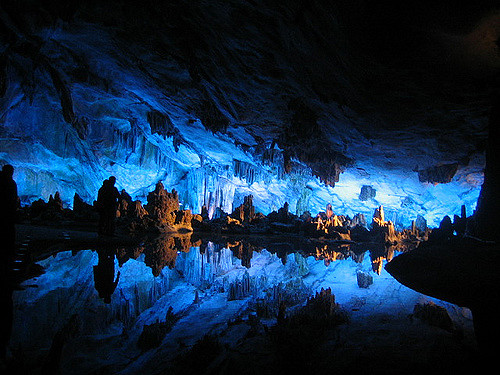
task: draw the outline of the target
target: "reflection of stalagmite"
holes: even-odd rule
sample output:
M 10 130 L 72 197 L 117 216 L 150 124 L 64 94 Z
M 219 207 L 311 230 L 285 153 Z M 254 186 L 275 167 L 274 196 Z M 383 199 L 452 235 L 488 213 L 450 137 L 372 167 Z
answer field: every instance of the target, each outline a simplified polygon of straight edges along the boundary
M 178 235 L 174 236 L 160 236 L 151 241 L 148 242 L 140 249 L 144 249 L 145 255 L 145 261 L 146 265 L 152 268 L 153 275 L 157 277 L 166 266 L 172 270 L 175 266 L 177 258 L 179 252 L 189 252 L 193 246 L 189 235 Z
M 358 287 L 363 288 L 367 288 L 371 285 L 373 284 L 373 278 L 368 272 L 364 272 L 360 270 L 359 269 L 356 273 Z
M 234 300 L 238 300 L 247 297 L 252 291 L 252 281 L 249 275 L 246 271 L 241 280 L 236 280 L 230 284 L 228 294 L 228 301 Z
M 390 247 L 387 249 L 386 260 L 389 262 L 393 259 L 395 250 L 393 249 L 395 248 Z
M 229 248 L 237 258 L 241 260 L 241 265 L 249 269 L 251 265 L 251 260 L 253 253 L 254 249 L 252 247 L 248 242 L 244 241 L 235 241 L 237 242 L 227 244 L 227 248 Z
M 316 247 L 316 257 L 314 257 L 318 260 L 322 259 L 324 262 L 327 267 L 331 262 L 333 262 L 339 260 L 343 260 L 348 258 L 349 257 L 349 253 L 345 253 L 329 249 L 329 245 L 324 245 L 321 247 Z
M 380 275 L 383 267 L 383 257 L 379 257 L 373 260 L 372 261 L 372 270 L 379 275 Z
M 80 317 L 76 314 L 75 314 L 70 317 L 68 322 L 59 330 L 56 333 L 53 338 L 51 346 L 41 370 L 41 374 L 56 374 L 61 372 L 61 360 L 65 344 L 80 333 L 81 325 Z
M 173 313 L 173 308 L 170 306 L 167 312 L 164 323 L 158 320 L 152 324 L 143 326 L 143 330 L 137 342 L 137 345 L 141 350 L 145 351 L 159 346 L 163 340 L 165 336 L 172 328 L 177 321 L 179 319 L 177 315 Z
M 308 299 L 306 305 L 303 309 L 303 312 L 309 313 L 316 318 L 332 318 L 338 313 L 340 309 L 340 305 L 335 302 L 335 296 L 332 292 L 330 287 L 326 289 L 322 288 L 320 292 L 316 292 L 314 297 Z

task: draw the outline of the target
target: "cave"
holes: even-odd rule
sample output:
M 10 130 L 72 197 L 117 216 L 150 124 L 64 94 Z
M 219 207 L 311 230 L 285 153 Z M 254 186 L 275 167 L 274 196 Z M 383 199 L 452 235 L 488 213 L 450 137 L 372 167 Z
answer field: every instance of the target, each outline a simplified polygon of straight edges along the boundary
M 496 1 L 387 2 L 308 0 L 182 0 L 129 2 L 121 1 L 4 0 L 0 5 L 0 130 L 2 273 L 2 370 L 9 374 L 216 374 L 371 373 L 426 374 L 487 369 L 494 361 L 500 332 L 495 306 L 498 302 L 499 180 L 499 127 L 500 7 Z

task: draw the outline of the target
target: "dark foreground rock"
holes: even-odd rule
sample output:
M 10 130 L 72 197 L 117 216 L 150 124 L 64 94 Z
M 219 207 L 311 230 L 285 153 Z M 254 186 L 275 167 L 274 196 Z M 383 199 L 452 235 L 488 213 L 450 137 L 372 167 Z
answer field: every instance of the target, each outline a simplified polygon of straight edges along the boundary
M 500 326 L 495 308 L 498 304 L 500 297 L 498 286 L 500 281 L 500 276 L 497 269 L 500 258 L 500 250 L 498 244 L 482 241 L 468 237 L 460 238 L 455 236 L 443 241 L 430 241 L 422 243 L 416 250 L 401 254 L 385 265 L 385 269 L 401 283 L 421 293 L 453 303 L 457 305 L 470 308 L 473 315 L 476 338 L 485 355 L 492 354 L 494 347 L 490 344 L 497 341 L 500 336 Z
M 413 311 L 413 316 L 427 323 L 432 326 L 438 327 L 448 331 L 453 331 L 453 322 L 446 309 L 431 302 L 420 304 L 416 304 Z

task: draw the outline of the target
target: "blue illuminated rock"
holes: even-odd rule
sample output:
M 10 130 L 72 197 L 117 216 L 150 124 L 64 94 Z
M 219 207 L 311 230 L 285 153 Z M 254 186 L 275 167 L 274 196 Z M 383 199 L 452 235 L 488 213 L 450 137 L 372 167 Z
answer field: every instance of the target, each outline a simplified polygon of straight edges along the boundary
M 332 5 L 321 4 L 328 9 L 315 22 L 327 25 L 316 38 L 300 27 L 297 36 L 287 16 L 278 13 L 269 5 L 257 5 L 236 1 L 224 12 L 226 4 L 212 8 L 207 4 L 186 5 L 185 15 L 175 16 L 180 9 L 156 12 L 151 24 L 140 26 L 111 15 L 120 8 L 102 4 L 106 11 L 87 8 L 55 26 L 42 5 L 28 14 L 7 8 L 1 17 L 10 39 L 2 39 L 1 82 L 0 164 L 12 163 L 23 205 L 59 192 L 64 206 L 71 207 L 75 192 L 90 205 L 103 179 L 116 175 L 118 187 L 145 205 L 148 193 L 158 182 L 178 192 L 181 207 L 199 215 L 204 205 L 211 218 L 217 209 L 231 213 L 251 193 L 256 210 L 268 215 L 288 202 L 290 212 L 300 215 L 307 210 L 314 215 L 330 203 L 336 213 L 353 216 L 358 213 L 370 216 L 377 204 L 399 213 L 397 227 L 408 227 L 418 214 L 424 216 L 430 226 L 437 226 L 444 215 L 459 214 L 462 204 L 473 213 L 482 182 L 484 157 L 476 146 L 482 142 L 484 120 L 478 115 L 462 116 L 468 104 L 454 103 L 456 112 L 440 101 L 432 101 L 432 106 L 410 111 L 401 108 L 396 117 L 384 116 L 385 104 L 359 115 L 375 103 L 360 101 L 358 84 L 373 67 L 358 67 L 340 42 L 343 34 Z M 154 17 L 168 17 L 166 24 L 181 24 L 160 35 L 143 31 L 155 25 Z M 246 18 L 242 24 L 226 14 L 253 13 L 261 16 Z M 13 19 L 29 17 L 27 30 L 16 28 Z M 401 209 L 401 197 L 409 196 L 415 204 Z M 417 114 L 417 118 L 400 120 L 401 112 Z M 366 185 L 372 188 L 367 201 L 360 192 Z M 190 12 L 205 14 L 206 21 L 186 15 Z M 275 36 L 285 48 L 269 51 L 269 46 L 276 46 Z M 142 39 L 154 36 L 156 49 Z M 277 23 L 259 21 L 260 17 L 275 19 Z M 102 14 L 108 14 L 113 21 L 104 22 Z M 368 97 L 386 99 L 377 92 Z M 178 26 L 184 33 L 180 36 L 174 31 Z M 326 49 L 321 40 L 331 40 Z M 306 65 L 299 56 L 308 56 Z M 136 13 L 149 12 L 143 7 Z
M 361 193 L 360 191 L 359 199 L 362 201 L 366 201 L 375 197 L 376 195 L 376 189 L 375 189 L 371 186 L 367 185 L 363 185 L 361 188 Z
M 417 215 L 417 217 L 415 221 L 415 225 L 417 229 L 423 232 L 425 232 L 427 229 L 427 222 L 423 216 L 419 215 Z

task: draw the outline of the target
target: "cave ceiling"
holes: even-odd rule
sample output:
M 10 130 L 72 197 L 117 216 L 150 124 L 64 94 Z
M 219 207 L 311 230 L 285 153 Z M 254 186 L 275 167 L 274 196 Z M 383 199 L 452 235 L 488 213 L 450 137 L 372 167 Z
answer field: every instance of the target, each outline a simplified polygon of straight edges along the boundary
M 188 1 L 140 2 L 108 1 L 53 1 L 4 1 L 0 7 L 0 126 L 3 161 L 19 166 L 19 177 L 29 197 L 70 186 L 81 195 L 91 196 L 107 173 L 117 174 L 125 187 L 138 195 L 161 179 L 182 190 L 181 182 L 193 177 L 193 170 L 209 166 L 220 176 L 220 168 L 232 168 L 233 175 L 248 178 L 263 169 L 277 176 L 308 173 L 331 189 L 350 181 L 379 181 L 379 186 L 392 180 L 411 178 L 421 184 L 445 184 L 459 177 L 477 189 L 481 181 L 491 99 L 498 83 L 499 56 L 496 42 L 500 33 L 499 8 L 495 2 L 470 2 L 459 6 L 452 2 L 388 4 L 362 1 Z M 419 200 L 405 192 L 400 199 Z M 260 189 L 246 189 L 258 197 Z M 290 192 L 305 195 L 294 187 Z M 233 195 L 238 186 L 228 189 Z

